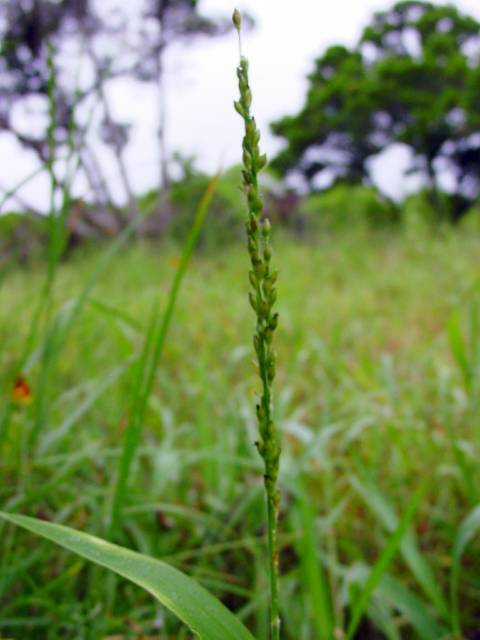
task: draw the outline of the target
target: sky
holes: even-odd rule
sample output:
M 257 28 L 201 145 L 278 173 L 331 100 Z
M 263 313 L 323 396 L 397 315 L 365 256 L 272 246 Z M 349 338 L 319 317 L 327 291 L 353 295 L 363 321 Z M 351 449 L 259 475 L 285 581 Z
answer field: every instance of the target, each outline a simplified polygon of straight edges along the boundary
M 306 74 L 311 70 L 314 59 L 329 45 L 335 43 L 353 45 L 374 11 L 385 9 L 392 3 L 381 0 L 337 0 L 330 2 L 311 0 L 236 0 L 203 0 L 201 7 L 206 14 L 230 16 L 235 6 L 255 17 L 257 28 L 243 37 L 243 51 L 250 60 L 251 83 L 254 97 L 253 108 L 262 136 L 262 148 L 271 157 L 281 146 L 281 141 L 270 134 L 269 124 L 279 117 L 296 112 L 302 105 L 307 87 Z M 238 61 L 238 48 L 235 33 L 225 37 L 209 39 L 203 37 L 188 45 L 174 45 L 168 53 L 165 78 L 167 115 L 167 144 L 169 152 L 179 151 L 186 156 L 196 156 L 198 168 L 212 171 L 239 161 L 242 122 L 231 106 L 237 95 L 235 68 Z M 140 193 L 156 185 L 158 170 L 158 156 L 155 135 L 158 116 L 154 88 L 122 79 L 111 85 L 109 92 L 113 114 L 132 125 L 132 141 L 127 150 L 127 168 L 136 192 Z M 382 190 L 395 197 L 401 197 L 417 185 L 402 175 L 409 161 L 406 150 L 396 149 L 385 153 L 372 166 L 373 177 Z M 0 155 L 4 160 L 0 180 L 0 189 L 10 189 L 37 168 L 34 155 L 22 150 L 10 135 L 0 135 Z M 20 191 L 23 199 L 35 205 L 45 206 L 48 201 L 48 182 L 45 176 L 39 176 Z M 113 188 L 121 198 L 122 188 L 108 152 L 99 146 L 98 153 L 103 165 L 112 169 L 105 171 Z M 480 19 L 480 5 L 477 0 L 456 0 L 455 6 Z M 79 196 L 85 194 L 86 184 L 78 183 L 77 189 Z

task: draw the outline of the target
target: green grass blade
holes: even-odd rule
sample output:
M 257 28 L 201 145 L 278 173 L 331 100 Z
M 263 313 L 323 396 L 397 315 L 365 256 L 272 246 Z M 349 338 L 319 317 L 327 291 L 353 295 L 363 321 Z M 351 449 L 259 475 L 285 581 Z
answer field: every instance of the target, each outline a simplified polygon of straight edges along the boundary
M 168 297 L 163 317 L 158 321 L 157 313 L 153 313 L 152 318 L 148 332 L 147 343 L 152 342 L 151 356 L 150 349 L 146 349 L 140 361 L 140 369 L 135 373 L 140 382 L 134 386 L 138 391 L 134 396 L 130 412 L 129 422 L 125 431 L 113 494 L 112 506 L 110 514 L 109 537 L 113 537 L 117 531 L 126 494 L 129 474 L 138 444 L 150 393 L 154 383 L 155 376 L 173 314 L 180 287 L 190 259 L 199 237 L 202 225 L 215 190 L 218 178 L 218 173 L 210 182 L 204 194 L 196 212 L 193 223 L 184 245 L 181 257 Z
M 450 317 L 447 324 L 447 330 L 450 347 L 453 356 L 461 372 L 466 388 L 470 390 L 472 379 L 472 370 L 470 361 L 468 355 L 464 337 L 462 333 L 460 316 L 458 312 L 454 312 Z
M 70 333 L 81 314 L 91 294 L 101 275 L 111 263 L 113 259 L 129 240 L 137 226 L 137 222 L 131 222 L 109 246 L 107 250 L 103 253 L 97 265 L 85 282 L 83 288 L 64 318 L 61 313 L 51 324 L 51 328 L 47 334 L 40 355 L 45 355 L 43 363 L 43 374 L 39 380 L 37 396 L 46 395 L 48 373 L 52 373 L 50 369 L 59 355 Z M 29 436 L 29 446 L 31 450 L 35 447 L 43 422 L 37 419 L 34 423 L 32 430 Z M 25 354 L 22 360 L 26 359 L 26 355 L 31 348 L 30 340 L 29 338 Z M 29 369 L 33 362 L 26 360 L 24 369 Z M 2 433 L 2 423 L 0 419 L 0 437 Z M 42 412 L 46 409 L 43 405 Z
M 420 640 L 437 640 L 444 637 L 447 633 L 446 629 L 441 627 L 431 612 L 426 602 L 418 597 L 392 576 L 387 574 L 382 579 L 377 590 L 379 596 L 389 601 L 392 606 L 403 615 L 417 632 Z
M 100 379 L 94 381 L 85 396 L 67 416 L 63 422 L 56 428 L 46 435 L 42 442 L 38 445 L 38 455 L 44 455 L 56 444 L 62 441 L 69 432 L 78 422 L 91 408 L 98 399 L 124 374 L 128 363 L 124 363 L 116 367 L 108 373 L 103 375 Z
M 132 389 L 130 403 L 130 417 L 124 434 L 114 487 L 114 491 L 110 511 L 110 517 L 108 533 L 109 538 L 114 537 L 118 527 L 125 496 L 130 468 L 140 441 L 140 436 L 147 400 L 143 392 L 144 376 L 150 361 L 156 325 L 158 321 L 158 304 L 154 303 L 141 355 L 133 369 Z
M 33 314 L 25 347 L 19 359 L 18 374 L 23 370 L 28 371 L 42 353 L 43 349 L 51 349 L 52 356 L 58 356 L 76 322 L 79 318 L 88 300 L 90 295 L 102 274 L 112 262 L 114 258 L 126 244 L 134 232 L 137 226 L 137 222 L 133 222 L 120 233 L 102 255 L 96 266 L 87 279 L 79 295 L 75 301 L 64 322 L 57 319 L 53 328 L 46 337 L 46 341 L 52 341 L 52 345 L 45 345 L 38 351 L 29 356 L 35 342 L 38 327 L 42 310 L 43 302 L 41 297 Z M 0 415 L 0 456 L 6 438 L 12 410 L 12 400 L 8 399 Z M 35 423 L 28 439 L 32 448 L 35 444 L 41 427 L 41 423 Z M 45 381 L 40 386 L 44 385 Z
M 93 308 L 100 313 L 106 316 L 122 322 L 135 332 L 139 332 L 141 330 L 141 326 L 139 322 L 122 309 L 120 309 L 97 299 L 93 299 L 89 302 Z
M 300 558 L 302 571 L 310 602 L 310 608 L 317 634 L 318 640 L 332 640 L 334 632 L 334 628 L 330 587 L 325 570 L 318 557 L 317 538 L 315 520 L 315 512 L 307 495 L 299 480 L 297 487 L 297 502 L 300 525 L 303 534 L 299 542 L 298 551 Z
M 400 550 L 403 558 L 425 593 L 434 605 L 438 613 L 446 620 L 450 620 L 450 614 L 449 607 L 439 587 L 432 569 L 426 558 L 422 554 L 413 533 L 408 532 L 401 542 Z M 392 533 L 398 526 L 399 519 L 393 508 L 372 482 L 363 483 L 356 477 L 351 477 L 350 481 L 352 486 L 364 501 L 366 505 L 386 530 Z
M 181 572 L 165 563 L 152 558 L 112 544 L 90 535 L 67 527 L 20 515 L 0 513 L 0 517 L 45 538 L 101 566 L 105 567 L 145 589 L 181 620 L 200 638 L 206 640 L 253 640 L 253 637 L 238 619 L 218 600 L 196 582 Z
M 423 497 L 425 489 L 421 484 L 413 496 L 392 536 L 372 569 L 364 587 L 360 595 L 353 606 L 352 616 L 347 631 L 347 640 L 352 639 L 367 607 L 371 596 L 389 567 L 390 563 L 396 554 L 405 536 Z
M 462 556 L 467 546 L 470 542 L 480 531 L 480 505 L 479 505 L 469 513 L 459 526 L 455 538 L 453 548 L 453 560 L 450 581 L 450 588 L 453 624 L 455 633 L 460 637 L 461 633 L 458 591 Z

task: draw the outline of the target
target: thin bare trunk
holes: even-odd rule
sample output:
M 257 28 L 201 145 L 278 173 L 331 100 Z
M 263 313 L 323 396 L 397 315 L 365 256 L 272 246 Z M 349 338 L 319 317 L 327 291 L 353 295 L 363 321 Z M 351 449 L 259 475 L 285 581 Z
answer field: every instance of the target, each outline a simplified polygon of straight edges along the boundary
M 164 75 L 164 69 L 163 58 L 164 54 L 163 45 L 160 46 L 157 58 L 157 80 L 158 102 L 158 129 L 157 133 L 159 154 L 159 193 L 164 190 L 167 191 L 169 186 L 169 180 L 166 141 L 166 97 Z
M 167 226 L 171 219 L 172 213 L 169 195 L 169 187 L 170 179 L 168 169 L 168 162 L 166 138 L 166 122 L 167 118 L 166 99 L 164 57 L 166 49 L 166 44 L 162 38 L 157 48 L 156 67 L 156 78 L 158 102 L 158 128 L 157 133 L 159 160 L 158 210 L 157 219 L 157 226 L 162 231 Z
M 140 214 L 138 206 L 129 178 L 124 158 L 123 150 L 118 150 L 114 155 L 117 163 L 122 184 L 126 194 L 131 217 L 132 216 L 138 220 Z M 114 122 L 111 113 L 110 107 L 104 88 L 104 79 L 100 76 L 97 85 L 98 94 L 104 110 L 105 117 L 107 122 Z M 99 74 L 101 74 L 99 62 L 93 49 L 89 46 L 89 54 Z
M 81 151 L 81 155 L 80 160 L 83 171 L 90 186 L 93 195 L 96 201 L 102 204 L 112 204 L 112 199 L 109 189 L 94 155 L 88 147 L 84 147 Z
M 104 203 L 108 202 L 108 197 L 102 185 L 101 186 L 96 173 L 93 163 L 89 157 L 87 151 L 83 149 L 80 156 L 80 164 L 84 174 L 90 187 L 90 190 L 96 202 Z

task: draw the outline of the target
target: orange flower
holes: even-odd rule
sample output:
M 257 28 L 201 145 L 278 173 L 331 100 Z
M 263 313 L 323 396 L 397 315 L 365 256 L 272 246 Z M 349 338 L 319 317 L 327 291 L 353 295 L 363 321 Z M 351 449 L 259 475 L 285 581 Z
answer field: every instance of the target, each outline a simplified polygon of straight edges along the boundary
M 174 268 L 178 268 L 181 262 L 181 257 L 176 255 L 173 255 L 168 258 L 169 265 Z
M 13 387 L 12 392 L 12 399 L 16 404 L 25 406 L 31 404 L 33 400 L 33 396 L 30 387 L 24 377 L 21 374 L 17 379 Z

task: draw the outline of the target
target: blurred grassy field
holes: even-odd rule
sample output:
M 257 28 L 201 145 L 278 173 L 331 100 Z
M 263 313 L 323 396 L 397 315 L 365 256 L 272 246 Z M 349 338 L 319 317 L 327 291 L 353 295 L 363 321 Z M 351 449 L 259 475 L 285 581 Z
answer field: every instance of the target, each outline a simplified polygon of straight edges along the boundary
M 422 478 L 427 492 L 415 517 L 412 542 L 432 571 L 430 585 L 423 584 L 406 549 L 397 554 L 386 578 L 418 600 L 439 626 L 446 625 L 441 603 L 448 603 L 453 541 L 463 518 L 479 503 L 480 485 L 478 472 L 480 331 L 478 323 L 480 236 L 447 231 L 435 237 L 367 233 L 331 235 L 308 243 L 281 236 L 275 240 L 279 280 L 278 374 L 276 404 L 284 451 L 282 462 L 282 610 L 285 639 L 306 640 L 317 638 L 312 558 L 325 567 L 337 627 L 345 627 L 351 593 L 361 586 L 366 567 L 375 561 Z M 247 301 L 247 259 L 245 249 L 236 246 L 206 255 L 199 254 L 191 261 L 149 404 L 140 453 L 130 480 L 129 502 L 123 526 L 124 544 L 170 561 L 198 578 L 243 617 L 258 639 L 266 638 L 267 575 L 263 554 L 263 499 L 260 461 L 255 450 L 255 395 L 258 389 L 252 363 L 253 315 Z M 35 405 L 16 408 L 0 441 L 0 498 L 3 509 L 49 518 L 100 535 L 104 534 L 118 447 L 127 418 L 132 359 L 140 352 L 155 296 L 165 297 L 178 260 L 176 247 L 141 244 L 123 250 L 99 277 L 65 344 L 46 390 L 50 404 L 33 447 L 29 441 Z M 2 525 L 0 563 L 0 636 L 16 638 L 190 637 L 143 592 L 21 531 Z M 4 403 L 11 393 L 12 374 L 24 347 L 33 310 L 45 276 L 41 263 L 8 273 L 0 284 L 0 397 Z M 399 611 L 386 582 L 375 593 L 358 638 L 425 638 L 405 607 Z M 474 540 L 465 551 L 460 579 L 460 615 L 465 637 L 480 627 L 479 542 Z M 54 313 L 67 313 L 99 258 L 92 250 L 61 264 L 54 290 Z M 35 398 L 37 368 L 35 349 L 25 371 Z

